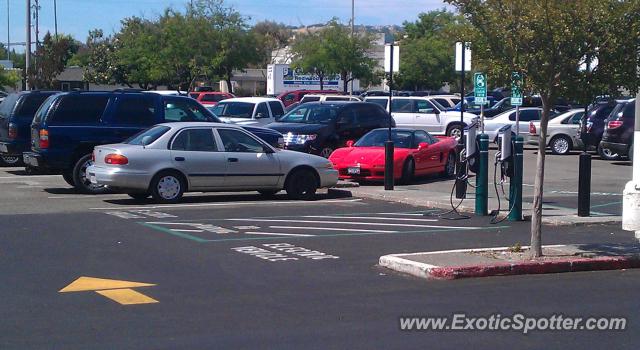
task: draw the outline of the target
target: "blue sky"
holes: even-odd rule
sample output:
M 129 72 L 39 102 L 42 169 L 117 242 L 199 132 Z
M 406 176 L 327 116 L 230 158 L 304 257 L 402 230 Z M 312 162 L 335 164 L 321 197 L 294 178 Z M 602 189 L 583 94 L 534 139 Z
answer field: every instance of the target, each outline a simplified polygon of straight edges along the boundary
M 85 40 L 89 29 L 100 28 L 109 34 L 119 29 L 120 19 L 134 15 L 148 17 L 154 17 L 160 14 L 164 8 L 170 6 L 181 10 L 189 0 L 57 0 L 59 32 L 71 34 L 81 41 Z M 346 23 L 351 15 L 351 1 L 347 0 L 226 0 L 227 4 L 232 5 L 244 15 L 250 17 L 252 22 L 268 19 L 296 26 L 325 22 L 334 16 L 339 18 Z M 445 7 L 443 0 L 355 0 L 356 24 L 401 24 L 405 21 L 415 21 L 419 13 Z M 25 36 L 26 0 L 8 0 L 10 8 L 10 32 L 12 42 L 24 42 Z M 53 9 L 53 0 L 39 0 L 41 8 L 40 15 L 40 31 L 43 35 L 49 29 L 52 33 L 54 28 Z M 7 0 L 0 0 L 0 42 L 7 42 Z

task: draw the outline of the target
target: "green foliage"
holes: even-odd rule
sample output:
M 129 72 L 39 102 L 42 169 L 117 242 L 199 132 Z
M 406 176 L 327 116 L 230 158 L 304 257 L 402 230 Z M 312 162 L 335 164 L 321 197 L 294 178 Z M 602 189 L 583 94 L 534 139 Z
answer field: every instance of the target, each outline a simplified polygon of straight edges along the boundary
M 188 89 L 195 79 L 203 77 L 208 80 L 215 78 L 222 78 L 230 82 L 234 70 L 241 69 L 260 61 L 254 35 L 250 33 L 244 18 L 234 9 L 226 6 L 222 0 L 199 0 L 188 6 L 184 13 L 168 8 L 159 18 L 153 20 L 136 17 L 123 19 L 121 30 L 112 37 L 106 37 L 98 30 L 91 32 L 87 44 L 88 57 L 81 60 L 87 63 L 86 80 L 97 83 L 122 84 L 130 86 L 135 84 L 144 89 L 153 89 L 160 85 L 164 85 Z
M 353 79 L 373 79 L 373 68 L 376 64 L 366 53 L 372 49 L 373 37 L 367 33 L 357 33 L 352 36 L 349 28 L 342 25 L 333 19 L 323 28 L 318 31 L 303 35 L 294 41 L 292 48 L 292 52 L 294 56 L 293 64 L 294 68 L 299 68 L 306 72 L 316 73 L 320 78 L 322 88 L 324 77 L 329 74 L 339 74 L 343 82 L 343 91 L 347 91 L 348 83 Z
M 8 87 L 16 89 L 21 79 L 20 75 L 15 71 L 6 70 L 0 65 L 0 90 L 4 91 L 6 87 Z
M 69 60 L 78 50 L 80 44 L 70 36 L 66 35 L 60 35 L 56 38 L 47 32 L 41 44 L 36 50 L 33 57 L 33 67 L 29 70 L 30 74 L 29 79 L 30 84 L 33 88 L 42 89 L 51 89 L 56 78 L 64 69 Z
M 292 36 L 292 32 L 286 25 L 270 21 L 263 21 L 255 24 L 251 30 L 252 35 L 254 36 L 260 58 L 257 67 L 262 68 L 272 63 L 272 53 L 287 46 Z
M 472 43 L 474 57 L 490 75 L 490 81 L 504 82 L 509 79 L 511 72 L 519 71 L 525 74 L 525 90 L 540 94 L 543 106 L 543 111 L 540 126 L 540 139 L 546 140 L 550 110 L 557 97 L 576 93 L 586 95 L 590 90 L 582 88 L 590 82 L 616 87 L 624 86 L 633 90 L 637 88 L 638 45 L 640 36 L 638 32 L 638 1 L 600 0 L 584 0 L 576 1 L 554 0 L 537 1 L 523 0 L 446 0 L 458 8 L 472 26 L 464 34 L 465 38 Z M 531 225 L 531 252 L 534 257 L 541 256 L 541 223 L 545 154 L 545 142 L 539 142 Z M 602 67 L 589 74 L 579 71 L 578 67 L 584 57 L 596 56 L 601 60 Z
M 454 54 L 453 45 L 456 35 L 464 25 L 464 19 L 459 16 L 445 10 L 438 10 L 420 14 L 418 22 L 404 22 L 404 29 L 406 36 L 401 43 L 401 55 L 400 72 L 394 79 L 397 88 L 405 90 L 420 90 L 429 89 L 436 90 L 442 87 L 445 82 L 457 82 L 457 77 L 454 68 Z

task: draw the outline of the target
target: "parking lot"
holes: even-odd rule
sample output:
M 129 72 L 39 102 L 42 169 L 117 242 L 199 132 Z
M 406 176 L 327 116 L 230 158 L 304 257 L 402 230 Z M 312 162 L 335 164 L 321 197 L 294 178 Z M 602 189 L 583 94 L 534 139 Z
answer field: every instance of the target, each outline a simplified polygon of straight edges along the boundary
M 636 271 L 597 272 L 558 277 L 554 275 L 519 277 L 506 284 L 502 278 L 461 281 L 452 284 L 430 283 L 402 276 L 376 266 L 378 258 L 384 254 L 510 245 L 528 242 L 528 222 L 490 224 L 488 218 L 473 217 L 467 220 L 445 220 L 436 215 L 442 210 L 350 196 L 348 189 L 324 191 L 316 201 L 292 201 L 282 194 L 268 200 L 253 193 L 212 194 L 192 193 L 179 204 L 156 204 L 136 201 L 122 194 L 80 195 L 56 175 L 24 175 L 21 168 L 3 168 L 0 172 L 0 191 L 6 199 L 0 202 L 2 225 L 0 240 L 0 273 L 6 278 L 0 289 L 6 315 L 0 323 L 2 348 L 139 348 L 170 348 L 172 343 L 195 348 L 214 342 L 222 347 L 246 348 L 267 347 L 327 348 L 355 344 L 386 348 L 446 341 L 451 345 L 462 346 L 478 341 L 500 345 L 489 333 L 469 335 L 463 339 L 449 333 L 408 333 L 398 338 L 397 318 L 402 315 L 445 314 L 459 309 L 474 314 L 517 311 L 530 313 L 557 312 L 580 314 L 583 304 L 591 304 L 590 313 L 625 315 L 635 322 L 632 310 L 640 306 L 625 294 L 639 286 Z M 620 230 L 619 224 L 545 228 L 544 244 L 606 242 L 631 243 L 632 235 Z M 575 157 L 549 157 L 547 199 L 567 206 L 574 202 L 575 179 L 569 179 Z M 627 165 L 609 165 L 594 159 L 594 201 L 603 211 L 616 209 L 614 192 L 621 180 L 610 177 L 630 171 Z M 580 338 L 584 345 L 605 344 L 616 334 L 587 334 Z M 532 348 L 563 335 L 553 334 L 527 340 Z M 534 290 L 536 302 L 522 305 L 522 296 Z M 597 302 L 603 298 L 626 300 L 614 306 Z M 499 340 L 523 341 L 520 334 L 507 334 Z M 534 151 L 527 151 L 529 163 Z

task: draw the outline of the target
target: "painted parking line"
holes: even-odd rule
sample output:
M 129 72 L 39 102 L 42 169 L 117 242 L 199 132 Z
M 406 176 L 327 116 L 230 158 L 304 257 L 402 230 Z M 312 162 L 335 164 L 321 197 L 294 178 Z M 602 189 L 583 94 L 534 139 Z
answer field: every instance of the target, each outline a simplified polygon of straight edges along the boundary
M 230 221 L 248 221 L 271 222 L 278 222 L 301 223 L 312 223 L 316 224 L 320 223 L 325 224 L 333 224 L 356 225 L 379 226 L 409 227 L 437 228 L 444 226 L 436 225 L 408 224 L 394 223 L 383 223 L 361 222 L 354 222 L 332 221 L 311 220 L 273 219 L 261 219 L 252 218 L 248 219 L 224 219 Z M 463 229 L 481 228 L 479 227 L 445 226 L 453 229 L 458 229 L 465 230 Z
M 268 205 L 284 205 L 288 204 L 305 205 L 311 205 L 333 203 L 347 203 L 362 202 L 361 198 L 357 198 L 353 199 L 326 200 L 310 201 L 298 201 L 294 200 L 272 201 L 242 202 L 205 203 L 186 204 L 147 205 L 149 206 L 117 206 L 103 207 L 89 208 L 89 210 L 109 210 L 118 209 L 122 210 L 141 209 L 148 209 L 185 208 L 198 207 L 237 206 Z
M 23 181 L 33 178 L 46 178 L 61 177 L 61 175 L 30 175 L 25 177 L 22 175 L 16 175 L 14 176 L 8 176 L 0 177 L 0 180 L 10 179 L 14 179 L 18 180 Z
M 393 217 L 395 218 L 384 217 L 362 216 L 301 216 L 307 218 L 320 218 L 343 219 L 362 219 L 367 220 L 365 219 L 377 220 L 400 221 L 428 222 L 437 222 L 439 219 L 425 219 L 405 218 L 401 218 Z
M 305 234 L 295 234 L 287 233 L 267 232 L 256 232 L 252 231 L 250 232 L 245 232 L 245 234 L 258 235 L 262 235 L 281 236 L 302 237 L 314 237 L 317 235 Z
M 344 228 L 334 228 L 318 227 L 296 226 L 269 226 L 269 228 L 282 229 L 299 229 L 314 230 L 335 231 L 358 232 L 365 232 L 386 233 L 396 233 L 399 231 L 377 230 L 362 229 Z

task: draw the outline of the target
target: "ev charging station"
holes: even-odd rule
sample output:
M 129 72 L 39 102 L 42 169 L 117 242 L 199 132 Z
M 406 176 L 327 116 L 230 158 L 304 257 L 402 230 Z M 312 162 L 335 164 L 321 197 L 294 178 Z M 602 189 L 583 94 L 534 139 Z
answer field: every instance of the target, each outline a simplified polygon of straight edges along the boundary
M 494 212 L 493 224 L 508 219 L 512 221 L 522 221 L 522 188 L 523 166 L 523 148 L 524 140 L 519 134 L 519 107 L 522 103 L 521 87 L 522 83 L 520 73 L 514 73 L 511 78 L 517 77 L 512 84 L 512 95 L 511 102 L 516 108 L 516 133 L 514 138 L 511 124 L 499 129 L 498 140 L 498 150 L 495 155 L 494 170 L 494 186 L 498 202 L 498 208 Z M 464 147 L 461 151 L 460 162 L 456 172 L 455 187 L 456 199 L 464 200 L 466 196 L 469 172 L 476 173 L 475 198 L 475 214 L 479 216 L 489 216 L 488 201 L 489 136 L 484 132 L 484 106 L 487 102 L 487 83 L 486 76 L 482 73 L 474 73 L 474 103 L 480 106 L 480 118 L 464 129 Z M 507 217 L 497 221 L 500 211 L 500 193 L 497 186 L 503 187 L 508 177 L 510 186 L 508 196 L 509 204 Z M 452 211 L 456 211 L 457 207 L 452 203 Z M 499 173 L 501 182 L 496 179 Z

